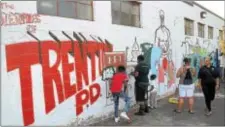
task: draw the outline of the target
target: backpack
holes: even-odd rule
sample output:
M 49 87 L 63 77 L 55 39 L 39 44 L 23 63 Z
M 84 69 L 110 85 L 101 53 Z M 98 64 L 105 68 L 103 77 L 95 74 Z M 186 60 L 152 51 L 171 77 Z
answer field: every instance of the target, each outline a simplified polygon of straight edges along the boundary
M 191 72 L 190 68 L 188 69 L 187 70 L 184 80 L 183 84 L 186 85 L 194 84 L 193 83 L 193 81 Z

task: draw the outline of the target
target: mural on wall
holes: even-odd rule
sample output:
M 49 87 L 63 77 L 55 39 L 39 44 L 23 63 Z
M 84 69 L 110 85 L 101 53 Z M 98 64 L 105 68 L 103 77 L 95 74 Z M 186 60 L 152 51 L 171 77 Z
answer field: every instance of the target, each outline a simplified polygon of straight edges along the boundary
M 142 36 L 139 32 L 140 36 L 129 38 L 119 37 L 114 40 L 120 40 L 117 42 L 113 42 L 113 44 L 119 44 L 123 42 L 130 42 L 124 51 L 116 51 L 111 43 L 107 40 L 94 35 L 90 35 L 86 36 L 83 32 L 48 31 L 43 30 L 44 34 L 39 34 L 40 30 L 36 30 L 36 25 L 45 21 L 52 21 L 51 16 L 46 19 L 37 14 L 25 13 L 19 13 L 15 12 L 16 6 L 2 2 L 0 7 L 4 9 L 1 19 L 1 24 L 7 31 L 9 26 L 23 26 L 19 30 L 33 39 L 28 38 L 23 41 L 18 41 L 14 38 L 18 34 L 12 35 L 12 41 L 4 41 L 9 44 L 4 45 L 6 59 L 2 60 L 6 62 L 6 66 L 7 78 L 3 77 L 7 85 L 11 85 L 9 79 L 12 77 L 19 80 L 17 84 L 21 89 L 21 98 L 9 100 L 21 102 L 22 110 L 21 114 L 24 125 L 43 124 L 42 120 L 46 121 L 54 119 L 52 114 L 57 115 L 63 113 L 58 111 L 59 107 L 68 100 L 72 98 L 74 102 L 71 102 L 74 109 L 69 109 L 67 104 L 61 111 L 75 112 L 73 117 L 63 119 L 68 123 L 65 119 L 74 119 L 78 118 L 85 119 L 91 116 L 97 117 L 105 115 L 105 112 L 113 111 L 113 103 L 109 88 L 110 88 L 110 81 L 118 65 L 125 65 L 127 70 L 127 75 L 134 71 L 134 67 L 137 63 L 137 56 L 143 54 L 147 63 L 151 65 L 150 74 L 157 74 L 158 95 L 166 95 L 175 85 L 175 74 L 176 70 L 172 56 L 172 43 L 175 44 L 171 39 L 171 32 L 174 32 L 172 28 L 180 22 L 178 16 L 174 21 L 171 28 L 165 24 L 165 14 L 164 10 L 159 10 L 159 26 L 154 29 L 153 36 L 147 38 L 155 40 L 152 43 L 142 39 L 150 33 Z M 187 56 L 192 59 L 191 65 L 198 70 L 203 64 L 203 60 L 204 56 L 208 55 L 212 56 L 213 64 L 217 65 L 217 52 L 212 45 L 212 40 L 198 38 L 194 38 L 186 36 L 181 45 L 185 50 L 183 57 Z M 35 78 L 38 77 L 44 84 L 37 82 L 38 86 L 43 88 L 43 92 L 40 92 L 33 86 L 36 82 L 32 75 L 37 72 L 31 69 L 35 65 L 40 66 L 40 78 L 35 74 Z M 128 91 L 129 96 L 134 100 L 134 84 L 135 80 L 133 76 L 129 74 Z M 35 110 L 39 110 L 41 101 L 34 101 L 37 93 L 43 100 L 44 114 L 39 115 Z M 78 28 L 84 31 L 88 31 L 93 28 L 86 24 L 79 26 L 74 22 L 73 27 L 65 29 L 71 29 Z M 115 33 L 104 34 L 110 37 L 116 37 L 110 35 Z M 63 37 L 59 36 L 54 32 L 59 32 Z M 50 24 L 47 29 L 54 29 Z M 10 74 L 17 72 L 16 77 Z M 64 29 L 62 25 L 56 29 Z M 92 30 L 98 34 L 99 30 Z M 17 121 L 13 123 L 21 120 L 16 116 Z M 60 21 L 65 20 L 65 18 L 61 18 Z M 45 113 L 47 117 L 42 119 L 40 117 L 45 117 Z M 37 41 L 27 41 L 35 39 Z M 52 124 L 52 121 L 46 123 Z M 72 63 L 69 59 L 73 59 Z M 50 37 L 50 40 L 46 39 Z M 6 109 L 11 109 L 7 107 Z M 99 111 L 99 109 L 104 111 Z
M 7 68 L 7 72 L 13 71 L 17 69 L 19 70 L 21 93 L 22 113 L 24 125 L 30 125 L 35 121 L 34 112 L 33 94 L 32 87 L 31 66 L 37 64 L 41 64 L 42 68 L 43 83 L 45 107 L 45 113 L 47 114 L 56 108 L 56 102 L 62 103 L 70 97 L 75 95 L 75 100 L 76 104 L 75 109 L 76 115 L 78 116 L 84 111 L 83 107 L 94 104 L 100 96 L 101 88 L 99 84 L 93 82 L 101 75 L 96 75 L 96 71 L 100 72 L 102 72 L 104 65 L 103 56 L 105 52 L 112 52 L 113 50 L 112 44 L 106 40 L 99 42 L 86 40 L 85 43 L 81 38 L 82 33 L 77 34 L 76 32 L 73 32 L 73 36 L 69 36 L 66 32 L 62 32 L 63 35 L 67 35 L 68 40 L 60 40 L 53 32 L 49 31 L 49 36 L 53 38 L 56 41 L 41 41 L 33 34 L 29 32 L 27 33 L 32 37 L 38 41 L 32 41 L 22 42 L 15 44 L 9 44 L 5 46 Z M 50 50 L 56 52 L 56 59 L 52 66 L 50 63 Z M 75 71 L 76 79 L 76 84 L 71 84 L 70 73 Z M 89 58 L 91 62 L 91 75 L 88 74 L 88 69 L 87 58 Z M 74 58 L 75 63 L 70 63 L 68 60 L 69 58 L 68 54 Z M 58 100 L 55 100 L 54 89 L 54 84 L 55 82 L 56 91 Z M 58 68 L 62 68 L 62 72 L 59 71 Z M 98 63 L 96 58 L 96 57 L 98 58 Z M 99 68 L 96 70 L 96 66 Z M 95 64 L 97 61 L 98 65 Z
M 126 65 L 125 52 L 121 52 L 117 51 L 118 52 L 105 52 L 104 55 L 104 68 L 102 78 L 103 81 L 105 81 L 106 88 L 105 93 L 106 91 L 106 106 L 111 105 L 113 104 L 112 95 L 110 93 L 110 82 L 112 78 L 112 77 L 116 72 L 116 67 L 120 66 L 121 65 L 127 66 Z
M 0 4 L 0 8 L 3 9 L 14 9 L 16 7 L 12 4 L 9 4 L 5 2 L 1 2 Z
M 154 43 L 162 49 L 162 55 L 168 58 L 168 60 L 171 60 L 172 54 L 171 45 L 172 47 L 171 35 L 170 31 L 165 24 L 165 12 L 162 10 L 160 10 L 159 13 L 160 22 L 160 26 L 155 30 L 155 36 Z
M 192 41 L 194 40 L 190 37 L 188 36 L 186 36 L 184 41 L 182 42 L 181 47 L 184 47 L 185 48 L 185 52 L 183 53 L 183 57 L 193 54 L 198 54 L 202 56 L 206 56 L 207 54 L 207 50 L 211 47 L 212 47 L 214 46 L 209 44 L 211 44 L 211 41 L 209 40 L 204 40 L 200 39 L 202 40 L 201 42 L 199 38 L 196 38 L 196 41 Z
M 137 39 L 135 36 L 135 40 L 131 50 L 131 54 L 132 56 L 131 60 L 132 62 L 136 62 L 137 60 L 138 55 L 140 55 L 140 50 L 138 42 L 137 44 Z
M 159 13 L 160 22 L 160 26 L 155 30 L 155 34 L 154 45 L 153 47 L 151 44 L 142 44 L 142 50 L 144 51 L 144 56 L 145 56 L 147 61 L 151 66 L 151 74 L 156 74 L 158 78 L 159 90 L 158 89 L 159 94 L 163 94 L 165 91 L 173 86 L 175 82 L 175 76 L 174 78 L 175 73 L 175 69 L 174 64 L 172 60 L 172 46 L 171 35 L 170 31 L 165 24 L 165 12 L 162 10 L 160 10 Z M 146 48 L 143 48 L 144 47 L 146 47 L 146 45 L 150 45 L 148 47 L 149 47 L 147 51 L 146 52 Z
M 145 58 L 145 62 L 149 64 L 151 67 L 150 71 L 152 75 L 153 74 L 157 75 L 157 81 L 159 85 L 158 90 L 159 94 L 161 95 L 165 93 L 165 91 L 173 86 L 175 82 L 175 69 L 174 64 L 172 60 L 172 50 L 171 45 L 172 43 L 171 38 L 170 34 L 171 35 L 170 31 L 165 25 L 164 19 L 165 19 L 164 11 L 160 9 L 159 13 L 160 21 L 160 25 L 155 31 L 155 41 L 154 43 L 144 42 L 140 44 L 140 49 L 142 50 L 135 50 L 136 55 L 135 56 L 136 58 L 132 55 L 132 59 L 136 59 L 138 55 L 141 54 L 143 54 Z M 139 45 L 137 41 L 137 38 L 135 38 L 135 43 L 132 45 Z M 129 48 L 125 49 L 128 50 Z M 139 46 L 135 46 L 138 47 L 139 47 Z
M 112 66 L 104 68 L 102 76 L 102 79 L 105 83 L 106 88 L 105 86 L 106 101 L 106 106 L 109 106 L 113 104 L 113 100 L 112 96 L 110 92 L 110 84 L 112 76 L 116 73 L 115 67 Z
M 144 54 L 146 62 L 150 64 L 151 68 L 150 70 L 151 74 L 153 74 L 157 75 L 157 82 L 159 86 L 158 89 L 159 87 L 158 91 L 160 95 L 164 94 L 165 91 L 173 86 L 175 82 L 175 69 L 174 65 L 172 61 L 168 61 L 168 60 L 164 58 L 162 60 L 162 50 L 161 48 L 157 46 L 152 46 L 152 48 L 149 44 L 145 43 L 141 45 L 143 46 L 141 47 L 149 47 L 149 48 Z M 144 45 L 148 45 L 149 46 L 144 46 Z M 142 49 L 145 50 L 145 48 Z
M 183 57 L 185 57 L 190 54 L 191 54 L 190 46 L 191 48 L 193 44 L 193 43 L 190 37 L 185 37 L 184 41 L 182 41 L 181 47 L 184 47 L 184 50 Z
M 193 39 L 195 39 L 188 36 L 186 36 L 184 40 L 185 41 L 182 41 L 181 45 L 185 50 L 183 54 L 183 57 L 187 57 L 191 59 L 191 66 L 195 68 L 197 73 L 198 73 L 199 69 L 204 65 L 204 59 L 206 56 L 210 56 L 212 61 L 212 64 L 215 66 L 217 66 L 218 62 L 218 51 L 214 45 L 212 44 L 211 40 L 207 39 L 196 38 L 195 42 Z M 195 80 L 197 80 L 197 77 L 195 77 Z
M 35 24 L 41 23 L 40 15 L 38 14 L 23 13 L 19 13 L 15 12 L 15 8 L 16 9 L 14 5 L 12 4 L 10 4 L 3 2 L 0 3 L 1 9 L 1 18 L 0 23 L 1 21 L 1 26 L 5 26 L 18 25 L 26 25 L 26 30 L 30 32 L 35 33 L 36 29 L 36 25 Z
M 137 59 L 138 55 L 140 55 L 142 53 L 139 45 L 137 40 L 137 36 L 136 38 L 135 36 L 134 41 L 131 47 L 126 47 L 126 51 L 125 49 L 126 53 L 126 61 L 134 64 L 137 64 Z

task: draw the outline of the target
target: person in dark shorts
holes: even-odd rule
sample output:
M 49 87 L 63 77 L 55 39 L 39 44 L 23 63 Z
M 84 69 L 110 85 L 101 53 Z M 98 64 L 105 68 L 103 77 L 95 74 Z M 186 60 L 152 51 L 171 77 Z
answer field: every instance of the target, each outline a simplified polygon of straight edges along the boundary
M 143 55 L 139 55 L 137 58 L 138 63 L 136 67 L 135 68 L 134 77 L 135 75 L 135 93 L 136 101 L 139 105 L 139 111 L 134 115 L 144 115 L 144 114 L 149 112 L 149 110 L 147 102 L 147 93 L 149 84 L 149 80 L 148 76 L 150 67 L 149 66 L 149 65 L 144 62 L 144 57 Z
M 211 102 L 214 100 L 216 91 L 219 87 L 219 73 L 214 66 L 212 66 L 210 61 L 210 57 L 206 57 L 205 60 L 205 64 L 204 66 L 200 68 L 198 75 L 199 83 L 202 89 L 205 99 L 205 103 L 207 108 L 205 109 L 206 113 L 207 114 L 204 114 L 208 116 L 212 114 L 211 107 Z

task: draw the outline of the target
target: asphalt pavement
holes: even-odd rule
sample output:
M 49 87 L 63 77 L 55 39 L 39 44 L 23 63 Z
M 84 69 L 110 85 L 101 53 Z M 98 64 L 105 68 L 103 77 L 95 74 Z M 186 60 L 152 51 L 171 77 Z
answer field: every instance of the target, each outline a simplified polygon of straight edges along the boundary
M 97 126 L 224 126 L 225 124 L 224 120 L 225 122 L 224 113 L 225 115 L 224 106 L 224 96 L 225 84 L 222 84 L 220 89 L 214 101 L 213 100 L 212 108 L 213 114 L 210 116 L 205 116 L 204 114 L 204 110 L 205 106 L 203 94 L 200 92 L 195 93 L 195 103 L 194 108 L 195 114 L 189 114 L 188 111 L 187 107 L 187 103 L 185 103 L 184 109 L 182 113 L 178 114 L 173 112 L 173 108 L 174 110 L 176 106 L 177 105 L 168 103 L 168 98 L 163 99 L 158 101 L 158 108 L 150 111 L 150 113 L 149 113 L 144 116 L 137 116 L 133 114 L 138 110 L 134 108 L 134 109 L 131 110 L 130 116 L 132 120 L 131 124 L 122 119 L 121 119 L 119 123 L 115 123 L 113 118 L 110 118 L 99 122 L 92 125 Z

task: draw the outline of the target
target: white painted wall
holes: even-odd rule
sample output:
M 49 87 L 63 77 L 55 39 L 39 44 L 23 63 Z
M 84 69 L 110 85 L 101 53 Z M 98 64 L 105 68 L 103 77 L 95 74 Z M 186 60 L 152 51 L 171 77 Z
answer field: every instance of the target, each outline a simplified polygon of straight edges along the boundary
M 191 37 L 194 42 L 197 37 L 197 22 L 205 23 L 205 38 L 207 41 L 208 25 L 215 27 L 214 28 L 214 39 L 211 41 L 212 50 L 218 45 L 217 35 L 218 37 L 218 29 L 221 29 L 224 24 L 222 20 L 209 13 L 207 15 L 207 19 L 201 19 L 200 16 L 202 9 L 196 6 L 192 7 L 182 2 L 174 1 L 143 1 L 141 5 L 141 28 L 138 28 L 111 24 L 112 21 L 111 16 L 111 5 L 110 1 L 94 1 L 94 21 L 88 21 L 41 15 L 41 23 L 35 24 L 37 29 L 35 35 L 42 40 L 52 40 L 48 34 L 48 30 L 54 33 L 62 40 L 68 39 L 59 32 L 65 31 L 72 36 L 72 31 L 83 33 L 88 36 L 90 34 L 97 35 L 110 41 L 113 45 L 113 51 L 125 51 L 126 47 L 131 48 L 134 42 L 136 36 L 138 44 L 146 42 L 150 43 L 154 43 L 155 30 L 157 29 L 160 24 L 159 14 L 159 10 L 163 10 L 165 13 L 165 24 L 171 33 L 172 49 L 172 59 L 177 69 L 181 64 L 183 51 L 185 50 L 181 47 L 181 43 L 185 37 L 184 32 L 184 17 L 185 17 L 195 20 L 195 36 Z M 78 121 L 78 118 L 82 120 L 100 117 L 108 114 L 108 113 L 113 111 L 113 106 L 106 106 L 105 82 L 101 81 L 101 77 L 97 71 L 96 73 L 98 77 L 94 82 L 100 83 L 102 96 L 92 105 L 84 109 L 84 112 L 80 115 L 76 117 L 75 108 L 75 96 L 73 96 L 57 106 L 54 110 L 47 114 L 45 113 L 44 104 L 42 73 L 42 67 L 39 63 L 32 66 L 32 75 L 33 93 L 35 121 L 31 125 L 65 125 L 70 123 L 73 121 Z M 7 73 L 6 53 L 5 50 L 6 45 L 10 45 L 27 41 L 36 41 L 25 33 L 27 24 L 23 25 L 2 26 L 1 29 L 2 33 L 1 44 L 1 81 L 2 119 L 2 125 L 13 125 L 17 126 L 24 125 L 22 113 L 21 100 L 21 93 L 19 71 L 17 69 Z M 9 13 L 9 12 L 26 13 L 37 13 L 36 8 L 36 1 L 4 1 L 4 2 L 14 6 L 15 10 L 9 9 L 3 9 L 2 12 Z M 164 88 L 158 90 L 161 96 L 162 96 L 174 90 L 175 84 L 169 89 Z M 51 61 L 54 61 L 55 53 L 51 52 Z M 128 61 L 131 57 L 130 50 L 128 50 Z M 72 79 L 76 83 L 76 76 L 74 75 Z M 134 86 L 129 90 L 133 91 Z M 203 39 L 199 39 L 201 44 Z M 201 46 L 205 46 L 202 43 Z M 88 63 L 90 66 L 90 61 Z

